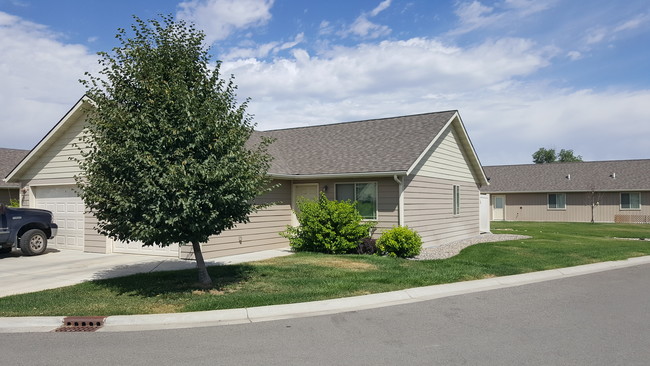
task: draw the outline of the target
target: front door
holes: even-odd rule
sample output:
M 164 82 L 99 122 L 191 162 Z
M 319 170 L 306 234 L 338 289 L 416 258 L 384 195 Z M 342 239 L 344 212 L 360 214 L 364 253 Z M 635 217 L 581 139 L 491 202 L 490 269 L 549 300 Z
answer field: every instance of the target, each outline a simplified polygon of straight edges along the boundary
M 501 221 L 505 220 L 505 196 L 501 195 L 494 195 L 493 198 L 493 209 L 492 220 L 497 221 Z
M 294 184 L 292 187 L 292 208 L 294 212 L 298 212 L 298 207 L 297 203 L 303 199 L 314 200 L 318 198 L 319 194 L 319 188 L 318 183 L 305 183 L 301 184 Z M 296 216 L 292 212 L 292 225 L 297 226 L 298 222 Z

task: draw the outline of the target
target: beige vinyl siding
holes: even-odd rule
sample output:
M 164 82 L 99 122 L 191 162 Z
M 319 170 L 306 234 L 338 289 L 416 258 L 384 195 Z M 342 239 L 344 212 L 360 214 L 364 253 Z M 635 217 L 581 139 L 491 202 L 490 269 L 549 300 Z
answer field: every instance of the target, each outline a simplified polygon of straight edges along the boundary
M 435 246 L 462 239 L 479 234 L 479 192 L 475 183 L 454 181 L 420 176 L 412 176 L 407 179 L 404 200 L 405 213 L 404 217 L 406 226 L 417 231 L 422 237 L 424 246 Z M 460 215 L 453 215 L 453 185 L 460 185 Z
M 505 221 L 539 221 L 562 222 L 591 222 L 591 192 L 568 192 L 566 196 L 566 210 L 547 209 L 547 193 L 511 193 L 505 194 Z M 594 222 L 614 222 L 616 215 L 650 215 L 650 192 L 641 192 L 641 210 L 624 210 L 620 208 L 620 192 L 596 192 L 596 200 L 599 204 L 594 207 Z
M 454 125 L 446 129 L 409 176 L 405 178 L 404 199 L 404 224 L 410 228 L 416 230 L 422 237 L 424 246 L 435 246 L 480 234 L 479 223 L 479 191 L 476 179 L 472 173 L 467 156 L 460 147 L 459 138 Z M 457 216 L 453 214 L 453 185 L 460 185 L 460 212 Z
M 239 225 L 216 236 L 212 236 L 207 243 L 203 244 L 202 250 L 204 258 L 208 259 L 237 254 L 250 253 L 265 250 L 289 247 L 288 240 L 277 234 L 284 230 L 291 222 L 291 183 L 287 181 L 274 181 L 273 184 L 281 184 L 273 190 L 256 199 L 257 204 L 272 203 L 277 203 L 251 215 L 249 223 Z M 191 245 L 183 245 L 181 249 L 181 259 L 192 259 L 193 257 Z
M 462 151 L 459 142 L 458 134 L 452 126 L 444 131 L 437 141 L 414 169 L 413 173 L 421 176 L 454 180 L 458 181 L 475 183 L 475 179 L 465 155 Z
M 69 179 L 78 174 L 79 170 L 77 163 L 72 159 L 80 157 L 79 150 L 73 145 L 80 143 L 79 138 L 82 137 L 85 120 L 85 114 L 81 113 L 74 116 L 75 120 L 66 126 L 68 127 L 64 130 L 57 131 L 57 136 L 52 139 L 53 143 L 46 148 L 40 155 L 32 158 L 33 162 L 27 171 L 21 176 L 21 180 L 25 181 L 36 180 L 49 180 L 50 184 L 54 183 L 51 179 Z
M 327 185 L 326 197 L 330 200 L 335 200 L 335 184 L 339 183 L 356 183 L 373 182 L 377 183 L 377 221 L 377 225 L 373 237 L 377 237 L 384 231 L 398 225 L 398 205 L 399 199 L 398 184 L 391 178 L 382 177 L 380 178 L 361 178 L 318 180 L 294 181 L 294 183 L 318 183 L 319 189 L 322 193 Z

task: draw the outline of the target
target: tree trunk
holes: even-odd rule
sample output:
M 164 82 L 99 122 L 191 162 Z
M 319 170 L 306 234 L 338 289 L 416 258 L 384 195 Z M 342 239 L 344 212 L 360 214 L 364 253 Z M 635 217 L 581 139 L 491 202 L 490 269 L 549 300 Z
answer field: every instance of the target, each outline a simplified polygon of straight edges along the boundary
M 212 286 L 212 280 L 207 270 L 204 260 L 199 242 L 195 241 L 192 242 L 194 255 L 197 265 L 199 282 L 205 286 Z

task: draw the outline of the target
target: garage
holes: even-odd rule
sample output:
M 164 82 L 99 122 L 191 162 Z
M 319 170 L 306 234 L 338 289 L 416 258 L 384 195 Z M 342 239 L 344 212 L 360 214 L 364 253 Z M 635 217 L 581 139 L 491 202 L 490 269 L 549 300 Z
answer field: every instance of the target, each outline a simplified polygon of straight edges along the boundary
M 82 199 L 74 192 L 75 186 L 70 184 L 69 186 L 53 186 L 31 187 L 34 199 L 34 207 L 51 211 L 55 222 L 59 227 L 57 235 L 54 239 L 49 240 L 48 246 L 52 248 L 82 250 L 84 249 L 84 205 Z
M 142 242 L 132 242 L 128 243 L 120 241 L 115 241 L 111 239 L 108 239 L 111 244 L 114 253 L 120 253 L 137 254 L 161 256 L 178 258 L 179 254 L 179 247 L 177 244 L 173 244 L 166 247 L 161 247 L 156 245 L 150 246 L 142 246 Z

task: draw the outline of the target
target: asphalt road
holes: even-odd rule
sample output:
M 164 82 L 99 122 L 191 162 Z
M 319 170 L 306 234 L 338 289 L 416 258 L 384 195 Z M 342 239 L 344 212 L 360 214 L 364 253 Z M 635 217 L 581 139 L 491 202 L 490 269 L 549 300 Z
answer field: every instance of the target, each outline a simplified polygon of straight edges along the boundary
M 4 334 L 0 346 L 1 364 L 9 365 L 362 365 L 648 365 L 650 361 L 650 264 L 516 287 L 482 292 L 405 305 L 331 315 L 242 325 L 176 330 L 111 333 L 56 333 Z

